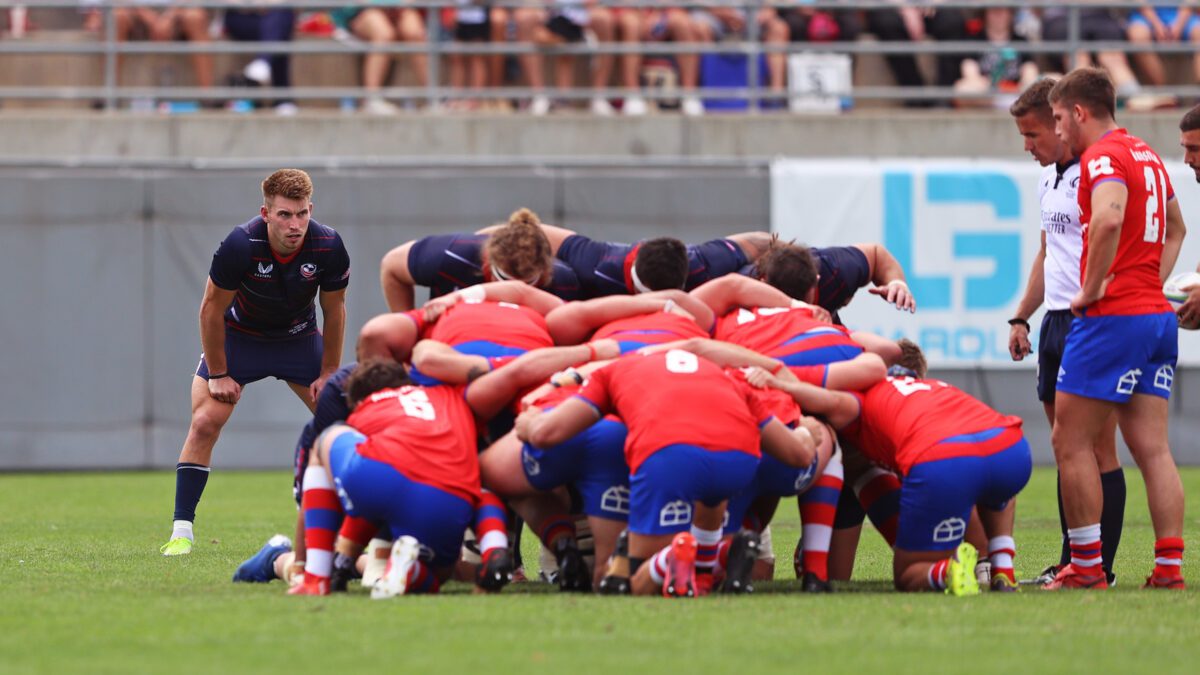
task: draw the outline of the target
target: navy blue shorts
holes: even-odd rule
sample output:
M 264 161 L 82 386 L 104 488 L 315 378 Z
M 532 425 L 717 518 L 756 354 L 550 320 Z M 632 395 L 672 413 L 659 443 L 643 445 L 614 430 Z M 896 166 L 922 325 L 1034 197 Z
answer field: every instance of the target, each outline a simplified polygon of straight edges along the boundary
M 752 483 L 729 499 L 724 527 L 724 534 L 734 533 L 741 529 L 746 514 L 755 499 L 763 495 L 783 497 L 794 496 L 806 491 L 818 477 L 816 472 L 820 461 L 819 456 L 814 456 L 814 460 L 808 467 L 798 468 L 787 465 L 775 458 L 764 454 L 762 457 Z
M 955 457 L 914 464 L 902 481 L 898 529 L 896 547 L 909 551 L 941 551 L 955 549 L 963 539 L 972 508 L 976 505 L 1000 511 L 1027 484 L 1032 468 L 1030 447 L 1023 438 L 1011 446 L 992 455 Z M 983 440 L 990 432 L 993 436 L 1004 430 L 991 430 L 973 435 Z M 958 443 L 965 439 L 953 439 Z
M 627 429 L 623 423 L 609 419 L 602 419 L 570 439 L 552 448 L 542 449 L 524 443 L 522 449 L 522 462 L 525 475 L 531 486 L 544 492 L 565 485 L 573 485 L 581 497 L 583 512 L 590 516 L 622 521 L 628 521 L 630 495 L 628 466 L 625 461 L 624 451 Z
M 1037 390 L 1040 401 L 1050 403 L 1054 401 L 1056 390 L 1056 380 L 1067 338 L 1074 316 L 1070 310 L 1055 310 L 1046 312 L 1043 318 L 1038 338 Z
M 227 329 L 225 333 L 225 350 L 228 373 L 240 386 L 270 377 L 307 387 L 319 378 L 323 351 L 323 337 L 318 333 L 286 340 L 270 341 L 253 338 L 235 330 Z M 210 373 L 202 353 L 195 375 L 207 380 Z
M 347 514 L 386 524 L 390 529 L 393 539 L 406 535 L 412 536 L 434 552 L 433 567 L 445 567 L 453 564 L 458 560 L 465 530 L 474 522 L 474 506 L 466 499 L 433 486 L 411 480 L 391 465 L 360 456 L 355 449 L 367 438 L 358 432 L 347 432 L 338 436 L 329 449 L 329 463 L 340 502 Z
M 760 458 L 741 451 L 713 451 L 689 445 L 677 444 L 664 447 L 647 458 L 630 478 L 631 494 L 629 532 L 643 535 L 671 534 L 691 529 L 694 501 L 714 506 L 730 498 L 753 482 Z
M 1068 335 L 1061 364 L 1057 374 L 1057 387 L 1059 391 L 1089 398 L 1124 403 L 1134 394 L 1149 394 L 1169 400 L 1178 353 L 1178 325 L 1176 316 L 1172 311 L 1154 314 L 1081 317 L 1075 320 Z

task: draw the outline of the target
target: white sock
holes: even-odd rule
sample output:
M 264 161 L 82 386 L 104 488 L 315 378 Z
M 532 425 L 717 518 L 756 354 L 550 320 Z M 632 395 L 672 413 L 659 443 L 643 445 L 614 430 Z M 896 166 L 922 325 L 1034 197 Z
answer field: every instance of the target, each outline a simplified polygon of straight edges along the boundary
M 658 552 L 647 562 L 651 579 L 654 583 L 663 584 L 667 571 L 667 558 L 671 547 L 666 547 Z
M 173 523 L 173 530 L 171 538 L 173 539 L 182 537 L 194 542 L 193 524 L 191 521 L 181 520 L 175 520 Z

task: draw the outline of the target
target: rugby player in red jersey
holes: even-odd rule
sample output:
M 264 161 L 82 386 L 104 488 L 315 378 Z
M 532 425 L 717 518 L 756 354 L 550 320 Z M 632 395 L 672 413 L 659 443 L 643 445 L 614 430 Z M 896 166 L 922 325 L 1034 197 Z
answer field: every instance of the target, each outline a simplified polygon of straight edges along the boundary
M 696 595 L 695 570 L 698 546 L 710 550 L 715 561 L 727 499 L 754 479 L 761 448 L 791 466 L 807 466 L 814 460 L 816 441 L 807 427 L 794 434 L 766 411 L 761 398 L 726 374 L 719 365 L 689 352 L 673 349 L 651 354 L 631 354 L 591 374 L 579 396 L 564 402 L 548 414 L 531 407 L 517 419 L 517 437 L 540 448 L 554 447 L 595 423 L 607 412 L 615 412 L 627 425 L 626 458 L 630 471 L 629 552 L 634 573 L 630 586 L 635 594 L 661 593 L 675 597 Z
M 838 432 L 840 438 L 874 462 L 902 476 L 898 533 L 894 554 L 894 584 L 899 591 L 942 590 L 959 596 L 979 592 L 974 569 L 978 553 L 972 545 L 962 542 L 973 507 L 977 507 L 988 537 L 993 573 L 993 590 L 1016 590 L 1012 561 L 1015 551 L 1012 533 L 1016 496 L 1028 481 L 1032 468 L 1030 450 L 1021 433 L 1021 419 L 1002 415 L 945 382 L 924 379 L 926 365 L 917 345 L 905 340 L 899 364 L 911 374 L 904 377 L 890 377 L 860 393 L 832 392 L 808 384 L 780 379 L 758 369 L 747 376 L 753 384 L 769 386 L 791 393 L 806 411 L 823 415 Z
M 1102 69 L 1077 69 L 1060 79 L 1049 94 L 1058 136 L 1080 157 L 1081 177 L 1078 198 L 1084 237 L 1081 265 L 1082 288 L 1070 304 L 1075 317 L 1059 368 L 1052 439 L 1059 468 L 1072 560 L 1046 588 L 1108 588 L 1101 557 L 1102 491 L 1097 457 L 1103 446 L 1104 421 L 1116 410 L 1122 434 L 1144 476 L 1155 535 L 1155 566 L 1145 586 L 1182 589 L 1184 491 L 1168 443 L 1168 405 L 1177 357 L 1177 319 L 1161 289 L 1176 261 L 1185 231 L 1182 215 L 1162 160 L 1148 145 L 1116 124 L 1114 85 Z
M 715 316 L 709 307 L 681 290 L 647 292 L 636 296 L 613 296 L 567 303 L 547 314 L 546 320 L 549 331 L 557 344 L 576 344 L 591 337 L 595 339 L 610 338 L 620 341 L 623 353 L 652 344 L 660 344 L 695 337 L 709 337 Z

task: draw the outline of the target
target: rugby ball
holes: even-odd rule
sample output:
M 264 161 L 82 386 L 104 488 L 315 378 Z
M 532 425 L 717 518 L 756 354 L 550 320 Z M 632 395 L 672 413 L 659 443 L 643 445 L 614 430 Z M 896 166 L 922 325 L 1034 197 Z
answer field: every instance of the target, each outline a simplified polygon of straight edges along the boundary
M 1178 274 L 1168 280 L 1163 289 L 1165 297 L 1176 311 L 1187 301 L 1191 289 L 1200 285 L 1200 273 L 1193 272 Z M 1200 320 L 1185 324 L 1181 323 L 1179 327 L 1191 330 L 1195 330 L 1200 327 Z

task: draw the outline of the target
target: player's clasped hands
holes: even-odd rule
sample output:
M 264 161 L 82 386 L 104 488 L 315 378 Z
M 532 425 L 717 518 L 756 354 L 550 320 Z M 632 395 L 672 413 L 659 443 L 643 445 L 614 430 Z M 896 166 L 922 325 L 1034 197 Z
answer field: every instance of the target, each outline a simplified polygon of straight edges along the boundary
M 911 291 L 905 281 L 896 279 L 882 286 L 878 286 L 868 289 L 869 293 L 880 296 L 899 310 L 915 313 L 916 309 L 916 303 Z

